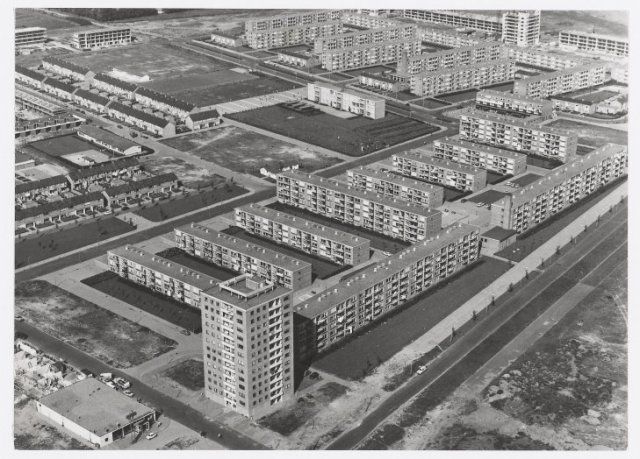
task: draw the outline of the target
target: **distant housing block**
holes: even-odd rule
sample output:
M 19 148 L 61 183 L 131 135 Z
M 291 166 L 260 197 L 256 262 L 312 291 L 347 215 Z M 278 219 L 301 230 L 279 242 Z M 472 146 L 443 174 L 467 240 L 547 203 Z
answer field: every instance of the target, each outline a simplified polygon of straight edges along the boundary
M 522 96 L 537 98 L 544 98 L 555 95 L 569 92 L 602 84 L 607 81 L 607 72 L 608 68 L 605 63 L 595 63 L 593 64 L 570 68 L 550 73 L 546 73 L 521 79 L 515 81 L 514 86 L 513 93 Z
M 558 38 L 560 45 L 572 49 L 576 49 L 609 55 L 624 56 L 629 56 L 629 40 L 624 38 L 609 35 L 575 31 L 560 31 Z
M 106 29 L 100 29 L 88 30 L 74 33 L 71 42 L 72 46 L 78 49 L 87 50 L 108 47 L 121 46 L 130 44 L 132 40 L 131 32 L 131 28 L 110 28 Z
M 38 27 L 27 27 L 23 28 L 19 28 L 15 29 L 15 45 L 16 49 L 26 47 L 43 44 L 46 39 L 46 28 Z
M 483 89 L 476 94 L 476 108 L 511 112 L 519 114 L 540 116 L 546 118 L 552 116 L 553 110 L 553 104 L 551 101 L 542 99 L 513 94 L 507 92 L 487 89 Z

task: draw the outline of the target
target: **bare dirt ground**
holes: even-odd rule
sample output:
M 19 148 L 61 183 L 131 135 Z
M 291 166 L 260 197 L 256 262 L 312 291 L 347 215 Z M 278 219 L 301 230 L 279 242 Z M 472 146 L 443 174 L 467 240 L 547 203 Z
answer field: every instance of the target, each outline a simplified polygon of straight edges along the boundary
M 625 36 L 628 34 L 628 13 L 624 11 L 581 11 L 569 10 L 567 11 L 545 11 L 542 13 L 541 28 L 541 33 L 553 33 L 557 34 L 560 30 L 565 30 L 569 29 L 587 32 L 592 32 Z
M 222 177 L 212 173 L 208 169 L 195 166 L 181 159 L 170 156 L 164 156 L 151 155 L 141 158 L 141 162 L 148 171 L 158 174 L 167 173 L 174 173 L 184 185 L 188 187 L 197 186 L 198 184 L 225 181 Z

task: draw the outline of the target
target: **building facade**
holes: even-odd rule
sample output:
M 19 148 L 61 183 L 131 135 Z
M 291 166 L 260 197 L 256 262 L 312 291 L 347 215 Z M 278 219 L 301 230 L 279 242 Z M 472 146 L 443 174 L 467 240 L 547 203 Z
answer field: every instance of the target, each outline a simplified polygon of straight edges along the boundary
M 99 29 L 77 32 L 73 34 L 71 43 L 73 47 L 83 50 L 87 50 L 118 46 L 129 45 L 132 41 L 131 28 L 107 28 L 105 29 Z
M 544 98 L 581 89 L 604 84 L 608 79 L 607 74 L 608 66 L 604 63 L 596 63 L 588 65 L 574 67 L 550 73 L 546 73 L 521 79 L 515 81 L 513 91 L 514 94 L 534 98 Z
M 535 98 L 513 94 L 507 92 L 488 89 L 483 89 L 476 94 L 476 108 L 494 110 L 501 112 L 513 113 L 527 115 L 533 115 L 548 118 L 552 116 L 554 107 L 551 101 L 538 98 Z
M 95 74 L 90 69 L 64 60 L 54 56 L 48 56 L 42 59 L 42 65 L 45 70 L 55 73 L 63 77 L 70 78 L 77 81 L 84 81 L 91 80 Z
M 603 54 L 619 56 L 629 56 L 629 40 L 624 38 L 601 34 L 576 31 L 559 31 L 558 40 L 561 47 L 566 47 L 570 49 L 575 49 Z
M 400 11 L 403 17 L 420 21 L 442 24 L 457 28 L 468 28 L 481 31 L 498 34 L 502 34 L 502 18 L 500 14 L 496 12 L 496 14 L 490 15 L 479 14 L 465 11 L 441 10 L 416 10 L 406 9 Z
M 15 28 L 15 49 L 34 46 L 40 45 L 45 43 L 46 37 L 46 28 L 38 27 L 27 27 L 23 28 Z
M 363 93 L 322 82 L 307 83 L 307 99 L 313 102 L 330 106 L 339 110 L 345 111 L 373 119 L 385 118 L 385 99 L 374 95 Z
M 541 15 L 540 10 L 535 10 L 517 11 L 513 10 L 504 12 L 502 16 L 502 40 L 504 43 L 511 44 L 521 47 L 527 47 L 539 44 L 540 35 Z
M 175 135 L 175 124 L 164 118 L 161 118 L 141 110 L 136 109 L 115 101 L 111 101 L 106 109 L 110 117 L 114 118 L 137 127 L 141 129 L 156 135 L 165 137 Z
M 573 54 L 547 50 L 542 50 L 531 47 L 520 47 L 513 45 L 505 45 L 506 52 L 508 53 L 508 58 L 513 59 L 518 63 L 538 68 L 546 69 L 561 70 L 579 66 L 586 65 L 590 60 L 582 58 Z
M 252 234 L 269 239 L 277 243 L 286 245 L 310 254 L 327 259 L 337 264 L 355 266 L 368 260 L 370 252 L 370 240 L 357 236 L 316 223 L 312 221 L 254 204 L 249 204 L 235 209 L 235 222 L 237 226 Z

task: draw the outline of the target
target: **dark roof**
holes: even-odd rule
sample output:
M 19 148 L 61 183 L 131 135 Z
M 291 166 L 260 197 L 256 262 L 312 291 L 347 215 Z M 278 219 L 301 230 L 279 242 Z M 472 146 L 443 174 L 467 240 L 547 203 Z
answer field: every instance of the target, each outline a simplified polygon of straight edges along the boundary
M 148 113 L 125 105 L 119 102 L 113 101 L 109 104 L 109 109 L 128 115 L 151 124 L 163 128 L 169 124 L 170 122 L 167 120 Z
M 15 72 L 31 78 L 41 82 L 47 79 L 47 76 L 29 68 L 16 64 L 15 67 Z
M 517 234 L 517 231 L 509 229 L 505 229 L 498 226 L 492 228 L 481 234 L 481 237 L 484 237 L 497 240 L 501 242 Z
M 31 120 L 18 120 L 16 123 L 16 130 L 32 129 L 37 128 L 42 128 L 47 126 L 51 126 L 62 123 L 70 122 L 74 122 L 80 119 L 73 115 L 68 113 L 58 115 L 48 116 Z
M 133 92 L 139 87 L 132 83 L 127 82 L 113 77 L 104 73 L 100 73 L 94 76 L 94 80 L 99 81 L 110 84 L 119 88 Z
M 199 121 L 217 118 L 220 116 L 217 110 L 215 109 L 209 109 L 211 110 L 207 110 L 200 112 L 194 113 L 189 115 L 189 118 L 193 121 Z
M 73 181 L 80 179 L 94 176 L 99 174 L 117 171 L 132 167 L 138 166 L 139 164 L 138 160 L 134 158 L 124 158 L 114 161 L 102 163 L 96 165 L 70 172 L 69 176 Z
M 86 75 L 90 70 L 89 68 L 78 65 L 61 59 L 54 56 L 48 56 L 43 59 L 43 61 L 72 71 L 81 74 Z
M 110 99 L 107 98 L 94 93 L 88 90 L 82 89 L 80 88 L 76 91 L 75 96 L 85 99 L 103 106 L 105 106 L 109 103 Z
M 159 185 L 174 182 L 178 180 L 177 176 L 173 173 L 168 173 L 164 174 L 161 174 L 137 181 L 132 181 L 125 184 L 110 188 L 104 191 L 111 197 L 116 197 L 116 196 L 156 185 Z
M 195 108 L 195 105 L 173 97 L 169 95 L 144 87 L 138 86 L 135 93 L 149 98 L 158 102 L 166 104 L 185 111 L 189 112 Z
M 79 195 L 59 201 L 50 202 L 45 204 L 16 211 L 15 216 L 16 221 L 20 221 L 30 217 L 41 215 L 46 215 L 57 210 L 70 208 L 90 202 L 104 199 L 102 192 L 90 192 L 90 193 Z
M 70 94 L 71 94 L 77 89 L 75 86 L 63 82 L 54 78 L 47 78 L 46 82 L 45 80 L 45 85 L 48 85 L 61 90 Z
M 15 189 L 15 194 L 24 193 L 33 190 L 37 189 L 51 186 L 63 183 L 67 183 L 67 178 L 63 175 L 58 175 L 56 176 L 48 177 L 40 180 L 22 183 L 16 184 Z

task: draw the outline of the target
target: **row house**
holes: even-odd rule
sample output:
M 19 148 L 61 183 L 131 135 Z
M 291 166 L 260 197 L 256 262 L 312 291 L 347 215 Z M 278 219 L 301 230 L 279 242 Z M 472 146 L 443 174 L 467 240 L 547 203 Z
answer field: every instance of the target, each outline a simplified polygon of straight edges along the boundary
M 15 63 L 15 80 L 19 82 L 38 89 L 42 89 L 44 81 L 47 79 L 47 76 L 41 73 L 21 65 Z
M 174 116 L 182 120 L 186 118 L 196 107 L 195 105 L 154 90 L 140 86 L 139 85 L 134 92 L 134 100 L 141 104 L 152 108 L 156 110 L 164 112 Z
M 106 113 L 107 107 L 111 100 L 109 98 L 102 96 L 98 94 L 82 88 L 78 88 L 74 94 L 73 101 L 77 104 L 82 107 L 101 114 Z
M 112 101 L 108 106 L 108 113 L 110 117 L 115 118 L 124 122 L 135 126 L 153 134 L 164 137 L 175 135 L 175 124 L 168 120 L 131 107 L 115 101 Z
M 76 81 L 89 81 L 96 75 L 89 68 L 69 62 L 55 56 L 48 56 L 43 58 L 42 63 L 43 68 L 48 71 L 66 78 L 70 78 Z

